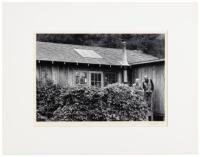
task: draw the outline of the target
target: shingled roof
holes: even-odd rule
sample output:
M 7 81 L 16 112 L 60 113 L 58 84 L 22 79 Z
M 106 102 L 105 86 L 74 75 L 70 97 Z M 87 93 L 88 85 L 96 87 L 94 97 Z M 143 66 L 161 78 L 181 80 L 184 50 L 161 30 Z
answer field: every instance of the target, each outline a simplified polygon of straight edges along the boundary
M 36 50 L 37 56 L 36 54 L 36 59 L 42 61 L 51 61 L 60 62 L 81 63 L 91 64 L 112 65 L 116 65 L 120 66 L 122 65 L 122 61 L 123 55 L 122 49 L 110 48 L 99 47 L 87 46 L 76 45 L 66 44 L 55 43 L 45 42 L 37 42 L 36 45 Z M 139 63 L 146 63 L 158 60 L 160 59 L 151 55 L 144 54 L 142 51 L 136 50 L 127 50 L 127 54 L 128 62 L 131 65 Z M 103 58 L 94 58 L 84 57 L 79 54 L 75 49 L 93 50 L 95 52 L 101 56 Z

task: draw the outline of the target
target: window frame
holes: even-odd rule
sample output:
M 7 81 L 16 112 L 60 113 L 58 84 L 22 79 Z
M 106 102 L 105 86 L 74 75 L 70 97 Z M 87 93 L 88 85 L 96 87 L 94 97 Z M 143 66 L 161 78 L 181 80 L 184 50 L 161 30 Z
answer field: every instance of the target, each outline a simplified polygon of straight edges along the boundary
M 82 70 L 75 70 L 74 73 L 74 85 L 77 86 L 87 86 L 89 84 L 89 80 L 88 71 Z M 81 83 L 77 84 L 76 81 L 76 74 L 77 72 L 81 72 L 86 73 L 87 83 L 85 84 L 79 84 Z
M 102 71 L 89 71 L 89 85 L 92 86 L 91 81 L 91 74 L 94 74 L 92 73 L 97 74 L 101 74 L 101 88 L 104 86 L 103 73 Z

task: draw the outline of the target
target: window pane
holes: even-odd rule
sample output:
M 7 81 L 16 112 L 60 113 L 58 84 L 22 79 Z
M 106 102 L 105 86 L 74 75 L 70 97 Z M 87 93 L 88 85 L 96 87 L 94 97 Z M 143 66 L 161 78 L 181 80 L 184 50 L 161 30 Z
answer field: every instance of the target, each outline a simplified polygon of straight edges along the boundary
M 101 82 L 96 82 L 96 86 L 99 87 L 101 87 Z
M 93 72 L 95 73 L 91 73 L 91 84 L 92 86 L 101 87 L 101 76 L 102 74 L 98 72 Z
M 101 74 L 98 74 L 98 81 L 101 81 Z
M 83 77 L 81 77 L 80 82 L 80 84 L 85 84 L 85 78 Z
M 76 84 L 87 84 L 87 73 L 85 72 L 76 72 Z
M 95 74 L 95 81 L 98 81 L 98 74 Z
M 91 76 L 91 81 L 94 81 L 94 73 L 92 73 Z
M 105 87 L 106 85 L 116 83 L 117 81 L 116 73 L 112 72 L 108 72 L 106 73 L 105 74 L 104 83 Z

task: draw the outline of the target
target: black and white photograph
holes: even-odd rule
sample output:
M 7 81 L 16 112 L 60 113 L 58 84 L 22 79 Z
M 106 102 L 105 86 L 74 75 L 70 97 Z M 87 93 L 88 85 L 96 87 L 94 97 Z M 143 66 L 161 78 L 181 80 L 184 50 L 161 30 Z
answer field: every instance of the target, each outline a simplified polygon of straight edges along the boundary
M 36 117 L 37 121 L 165 121 L 165 34 L 37 34 L 36 37 L 36 89 L 36 104 Z

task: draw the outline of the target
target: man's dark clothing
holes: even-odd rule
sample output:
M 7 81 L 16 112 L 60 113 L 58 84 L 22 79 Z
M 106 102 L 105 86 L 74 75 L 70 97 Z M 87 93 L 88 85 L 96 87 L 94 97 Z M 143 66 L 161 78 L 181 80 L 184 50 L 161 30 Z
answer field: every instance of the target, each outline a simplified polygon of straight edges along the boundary
M 144 97 L 148 105 L 151 105 L 151 99 L 152 93 L 154 89 L 154 85 L 152 80 L 150 79 L 149 78 L 146 82 L 146 79 L 143 83 L 144 95 Z

